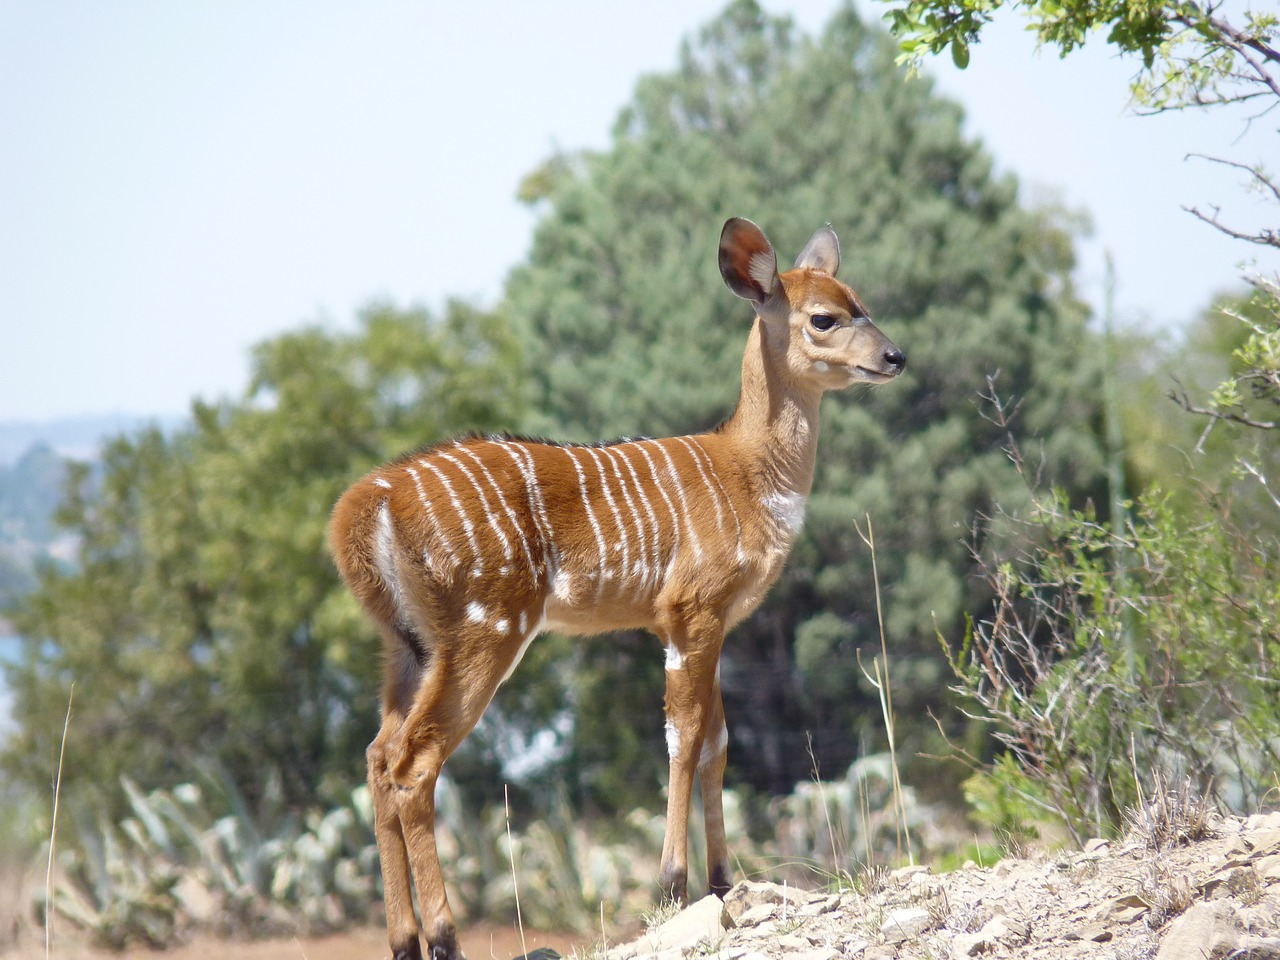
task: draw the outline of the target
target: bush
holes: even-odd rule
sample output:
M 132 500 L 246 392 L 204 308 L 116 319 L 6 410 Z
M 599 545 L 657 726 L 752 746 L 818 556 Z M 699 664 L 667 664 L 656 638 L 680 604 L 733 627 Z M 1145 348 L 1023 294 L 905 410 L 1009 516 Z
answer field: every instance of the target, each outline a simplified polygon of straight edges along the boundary
M 1233 520 L 1230 501 L 1203 490 L 1190 508 L 1174 510 L 1168 495 L 1154 489 L 1130 505 L 1118 522 L 1102 522 L 1089 510 L 1072 510 L 1059 492 L 1037 496 L 1028 518 L 999 516 L 986 525 L 1017 544 L 1000 557 L 982 557 L 982 571 L 996 598 L 989 616 L 971 623 L 959 647 L 946 649 L 967 714 L 990 727 L 1000 755 L 987 762 L 965 753 L 977 774 L 967 787 L 991 825 L 1012 833 L 1036 821 L 1059 821 L 1076 840 L 1121 832 L 1124 810 L 1139 805 L 1158 783 L 1187 781 L 1224 810 L 1254 809 L 1270 789 L 1280 753 L 1276 666 L 1280 651 L 1280 585 L 1276 534 L 1256 525 L 1244 529 Z

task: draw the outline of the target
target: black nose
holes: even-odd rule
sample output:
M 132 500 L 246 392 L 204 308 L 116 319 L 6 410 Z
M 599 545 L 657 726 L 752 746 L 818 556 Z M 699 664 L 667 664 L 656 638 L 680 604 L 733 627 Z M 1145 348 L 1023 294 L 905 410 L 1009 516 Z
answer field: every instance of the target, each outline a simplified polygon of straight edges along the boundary
M 883 356 L 885 362 L 890 366 L 896 368 L 899 372 L 905 367 L 906 359 L 905 355 L 902 351 L 895 347 L 886 351 Z

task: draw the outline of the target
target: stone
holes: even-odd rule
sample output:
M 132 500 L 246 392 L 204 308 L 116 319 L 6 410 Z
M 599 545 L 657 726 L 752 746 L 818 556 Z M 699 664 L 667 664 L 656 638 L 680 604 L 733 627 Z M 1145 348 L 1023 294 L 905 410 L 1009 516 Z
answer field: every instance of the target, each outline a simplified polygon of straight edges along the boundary
M 1244 822 L 1243 828 L 1247 831 L 1254 831 L 1274 829 L 1280 830 L 1280 812 L 1273 812 L 1265 814 L 1260 813 L 1249 816 Z
M 914 938 L 925 932 L 933 923 L 932 916 L 928 910 L 916 907 L 907 907 L 890 912 L 881 925 L 881 933 L 888 942 L 895 943 Z
M 1233 907 L 1223 900 L 1211 903 L 1196 903 L 1171 923 L 1161 943 L 1155 960 L 1184 960 L 1188 958 L 1221 958 L 1238 948 L 1242 934 Z
M 1029 936 L 1029 926 L 1025 923 L 1007 916 L 998 914 L 994 916 L 980 929 L 979 933 L 986 941 L 1004 941 L 1020 943 L 1026 941 Z
M 1238 950 L 1239 955 L 1250 960 L 1280 960 L 1280 938 L 1273 937 L 1245 936 L 1240 939 Z
M 626 960 L 644 953 L 659 955 L 670 950 L 680 951 L 704 941 L 716 942 L 725 933 L 722 918 L 723 906 L 719 898 L 713 895 L 708 895 L 634 941 L 611 950 L 609 956 L 615 960 Z
M 792 905 L 807 901 L 809 895 L 801 893 L 795 889 L 772 883 L 752 881 L 742 881 L 731 888 L 724 898 L 724 912 L 735 924 L 740 915 L 752 908 L 764 904 L 781 904 L 785 902 Z
M 912 865 L 893 870 L 889 875 L 892 880 L 900 882 L 906 881 L 918 875 L 927 874 L 931 872 L 929 867 L 925 865 Z
M 976 956 L 987 951 L 991 944 L 989 939 L 979 932 L 954 935 L 951 941 L 950 949 L 953 960 L 962 960 L 969 957 Z
M 776 915 L 778 908 L 775 903 L 759 903 L 747 909 L 734 919 L 735 925 L 739 927 L 752 927 L 771 919 Z
M 1260 858 L 1254 865 L 1259 877 L 1265 881 L 1276 880 L 1280 880 L 1280 854 L 1274 854 Z

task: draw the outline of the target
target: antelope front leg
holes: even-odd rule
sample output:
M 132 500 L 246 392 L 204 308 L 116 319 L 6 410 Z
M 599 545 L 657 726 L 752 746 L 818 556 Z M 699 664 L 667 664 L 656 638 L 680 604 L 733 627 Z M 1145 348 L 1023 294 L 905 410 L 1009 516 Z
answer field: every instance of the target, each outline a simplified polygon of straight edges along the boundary
M 698 764 L 698 771 L 702 797 L 705 828 L 708 880 L 709 891 L 723 898 L 731 886 L 731 874 L 724 822 L 722 792 L 724 770 L 726 765 L 728 736 L 717 669 L 710 706 L 710 712 Z
M 722 637 L 720 633 L 712 643 L 682 645 L 676 638 L 669 642 L 666 675 L 666 729 L 670 768 L 666 830 L 659 879 L 664 896 L 682 904 L 687 903 L 688 843 L 688 819 L 694 775 L 701 756 L 715 689 L 715 676 Z

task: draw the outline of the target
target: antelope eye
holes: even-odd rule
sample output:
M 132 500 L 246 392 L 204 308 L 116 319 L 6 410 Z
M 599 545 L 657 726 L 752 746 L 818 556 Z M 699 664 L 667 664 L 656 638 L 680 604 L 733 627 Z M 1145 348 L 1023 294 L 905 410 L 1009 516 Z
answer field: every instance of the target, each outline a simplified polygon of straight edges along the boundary
M 838 324 L 836 318 L 830 315 L 816 314 L 809 319 L 811 324 L 817 331 L 828 331 Z

